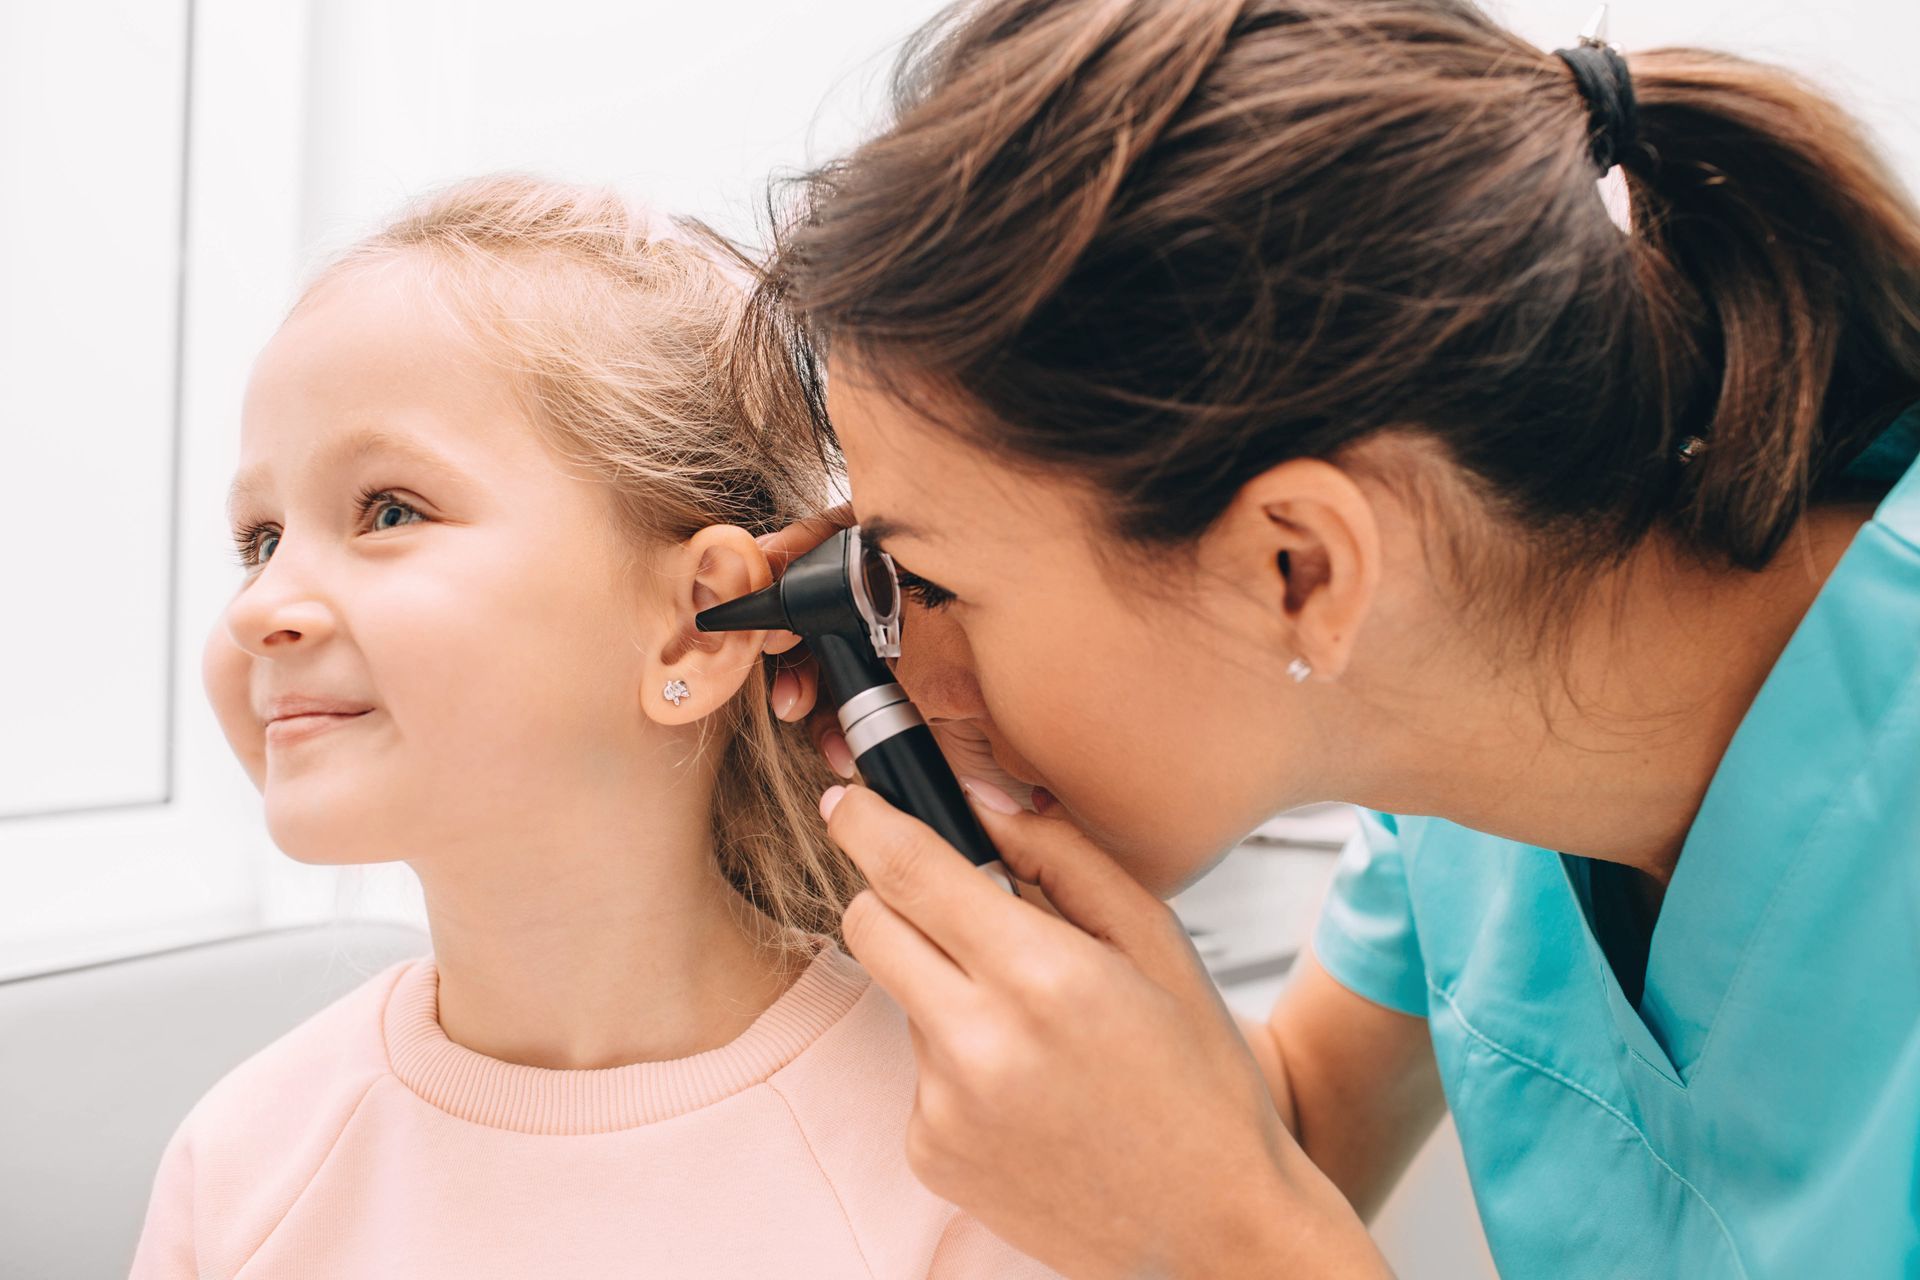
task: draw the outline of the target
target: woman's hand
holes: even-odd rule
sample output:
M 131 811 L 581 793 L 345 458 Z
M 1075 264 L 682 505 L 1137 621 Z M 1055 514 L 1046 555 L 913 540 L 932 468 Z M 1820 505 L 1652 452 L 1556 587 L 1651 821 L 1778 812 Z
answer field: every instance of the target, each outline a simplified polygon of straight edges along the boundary
M 967 786 L 987 832 L 1017 877 L 1039 883 L 1057 916 L 1004 893 L 925 826 L 863 787 L 833 788 L 822 800 L 830 834 L 861 867 L 871 886 L 852 901 L 843 920 L 848 948 L 908 1013 L 919 1067 L 918 1094 L 908 1133 L 909 1163 L 929 1189 L 966 1209 L 1008 1242 L 1071 1277 L 1385 1275 L 1388 1271 L 1356 1215 L 1283 1129 L 1257 1065 L 1177 919 L 1065 818 L 1023 812 L 1003 793 L 970 779 Z

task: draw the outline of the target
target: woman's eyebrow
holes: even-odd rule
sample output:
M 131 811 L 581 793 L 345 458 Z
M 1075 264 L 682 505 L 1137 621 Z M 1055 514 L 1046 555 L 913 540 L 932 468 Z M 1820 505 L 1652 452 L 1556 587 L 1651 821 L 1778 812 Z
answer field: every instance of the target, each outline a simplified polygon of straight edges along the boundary
M 370 427 L 334 441 L 319 458 L 319 467 L 350 465 L 370 457 L 381 456 L 450 472 L 457 478 L 462 474 L 445 456 L 413 438 Z M 237 475 L 229 491 L 227 507 L 230 516 L 260 496 L 265 490 L 264 467 L 254 467 Z
M 859 526 L 864 540 L 873 545 L 884 547 L 885 543 L 891 539 L 925 538 L 925 534 L 913 526 L 881 515 L 860 521 Z

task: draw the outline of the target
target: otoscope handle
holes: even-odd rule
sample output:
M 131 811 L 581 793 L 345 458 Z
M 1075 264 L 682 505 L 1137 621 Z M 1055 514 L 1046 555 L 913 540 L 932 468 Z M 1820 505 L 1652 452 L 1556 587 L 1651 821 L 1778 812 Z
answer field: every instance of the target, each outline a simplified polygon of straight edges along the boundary
M 1012 879 L 974 813 L 931 731 L 905 698 L 854 724 L 847 735 L 857 768 L 868 785 L 895 807 L 922 820 L 973 863 L 994 874 L 1009 891 L 1015 891 Z
M 946 765 L 930 728 L 922 725 L 900 731 L 855 759 L 865 782 L 896 808 L 920 818 L 976 865 L 1000 860 L 970 808 L 962 790 Z M 936 768 L 931 757 L 941 757 Z

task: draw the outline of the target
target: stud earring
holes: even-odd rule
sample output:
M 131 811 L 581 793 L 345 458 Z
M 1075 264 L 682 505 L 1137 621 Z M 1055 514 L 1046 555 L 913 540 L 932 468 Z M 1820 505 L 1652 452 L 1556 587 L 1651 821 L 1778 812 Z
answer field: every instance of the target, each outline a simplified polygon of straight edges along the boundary
M 690 689 L 684 680 L 676 678 L 668 681 L 663 689 L 663 697 L 677 707 L 690 696 Z
M 1312 668 L 1303 658 L 1295 657 L 1289 664 L 1286 670 L 1287 674 L 1297 683 L 1305 681 L 1311 673 Z

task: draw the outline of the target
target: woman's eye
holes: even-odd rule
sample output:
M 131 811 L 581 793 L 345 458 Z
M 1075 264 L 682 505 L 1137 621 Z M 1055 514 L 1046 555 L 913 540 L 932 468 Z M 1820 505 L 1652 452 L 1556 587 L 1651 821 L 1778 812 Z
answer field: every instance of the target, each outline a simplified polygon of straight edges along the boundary
M 897 579 L 902 592 L 920 606 L 930 611 L 938 611 L 952 603 L 957 598 L 953 592 L 896 565 Z
M 356 508 L 362 522 L 375 531 L 395 528 L 426 519 L 421 512 L 384 489 L 369 489 L 361 491 L 356 502 Z M 235 532 L 234 539 L 237 559 L 244 569 L 265 565 L 281 537 L 280 532 L 269 524 L 250 524 Z M 390 515 L 398 514 L 400 519 L 389 519 Z

